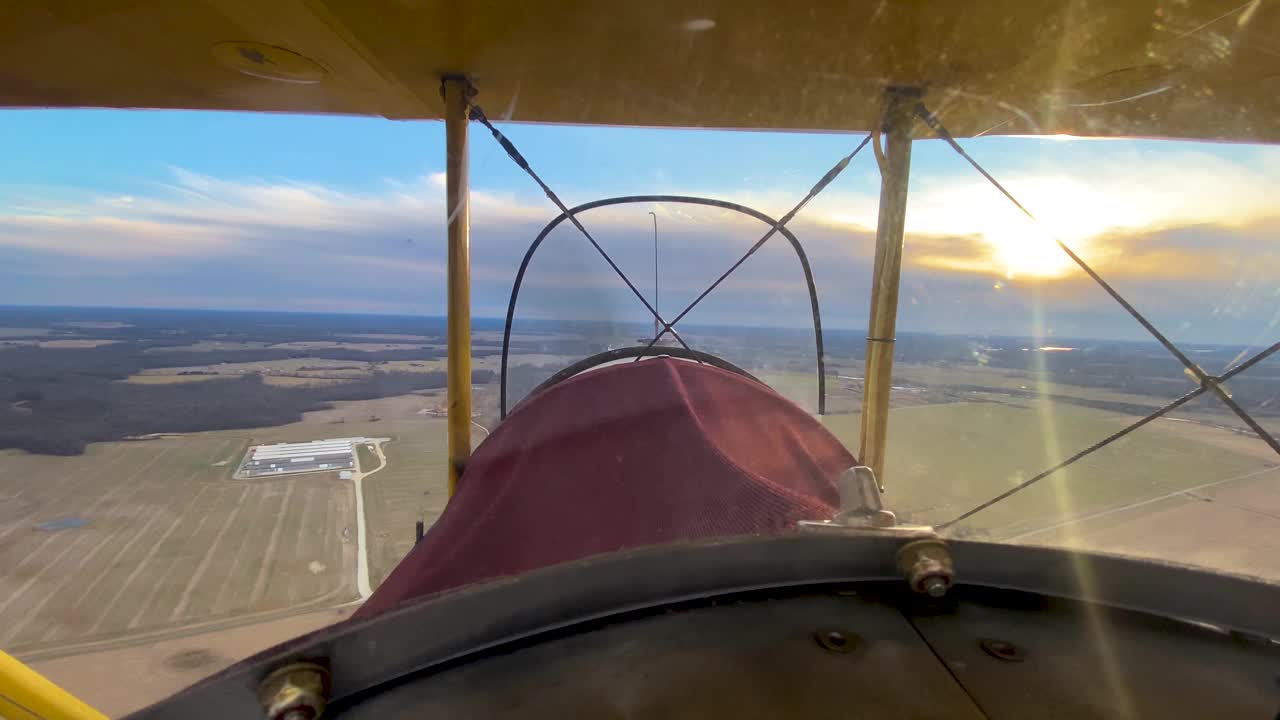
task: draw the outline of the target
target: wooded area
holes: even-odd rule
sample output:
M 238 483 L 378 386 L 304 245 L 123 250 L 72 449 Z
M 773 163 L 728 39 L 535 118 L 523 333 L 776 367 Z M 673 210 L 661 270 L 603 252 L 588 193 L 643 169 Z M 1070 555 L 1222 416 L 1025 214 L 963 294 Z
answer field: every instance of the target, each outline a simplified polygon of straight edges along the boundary
M 35 454 L 79 455 L 87 443 L 122 439 L 154 433 L 178 433 L 278 425 L 300 420 L 303 412 L 325 408 L 329 402 L 387 397 L 446 386 L 445 372 L 381 372 L 375 364 L 392 360 L 427 360 L 440 358 L 442 351 L 428 348 L 371 352 L 338 348 L 323 348 L 300 350 L 264 349 L 217 351 L 152 350 L 158 343 L 145 340 L 128 340 L 92 348 L 56 349 L 27 346 L 6 348 L 0 358 L 0 448 L 19 448 Z M 163 384 L 141 384 L 122 381 L 143 370 L 164 367 L 208 366 L 303 357 L 336 360 L 358 360 L 375 368 L 369 376 L 334 384 L 279 386 L 266 383 L 258 373 Z M 482 384 L 494 379 L 492 370 L 474 371 L 473 383 Z M 480 348 L 476 354 L 494 353 Z

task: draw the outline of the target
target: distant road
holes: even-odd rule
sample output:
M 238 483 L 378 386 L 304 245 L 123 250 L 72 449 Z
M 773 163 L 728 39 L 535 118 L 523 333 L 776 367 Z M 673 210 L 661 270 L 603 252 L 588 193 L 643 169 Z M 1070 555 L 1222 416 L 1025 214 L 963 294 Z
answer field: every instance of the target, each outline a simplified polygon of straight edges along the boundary
M 34 668 L 109 717 L 122 717 L 180 690 L 237 661 L 269 647 L 346 619 L 355 608 L 346 607 L 242 617 L 235 623 L 208 624 L 174 633 L 149 635 L 140 642 L 77 647 L 70 653 L 63 651 L 24 655 Z M 173 660 L 193 655 L 202 662 L 192 665 L 176 665 Z M 127 672 L 103 672 L 103 668 L 126 668 Z
M 382 470 L 388 465 L 382 446 L 385 437 L 369 441 L 381 462 L 378 467 L 365 472 L 363 467 L 352 473 L 352 480 L 354 484 L 356 499 L 357 535 L 357 574 L 356 581 L 359 598 L 357 602 L 361 602 L 371 596 L 372 590 L 369 572 L 367 530 L 362 483 L 365 478 Z M 355 455 L 359 464 L 359 452 Z
M 288 619 L 297 616 L 340 612 L 355 603 L 334 604 L 329 603 L 321 605 L 297 606 L 276 610 L 235 616 L 222 620 L 196 623 L 107 639 L 63 644 L 14 654 L 25 663 L 35 663 L 60 658 L 133 647 L 148 646 L 158 642 L 199 636 L 252 625 Z

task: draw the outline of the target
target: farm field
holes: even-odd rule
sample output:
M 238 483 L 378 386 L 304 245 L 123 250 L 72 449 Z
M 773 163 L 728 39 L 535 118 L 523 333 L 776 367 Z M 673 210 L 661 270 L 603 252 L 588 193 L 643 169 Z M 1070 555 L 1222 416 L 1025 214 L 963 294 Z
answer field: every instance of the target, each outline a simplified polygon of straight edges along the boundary
M 17 653 L 40 652 L 63 645 L 101 642 L 136 634 L 262 613 L 334 606 L 355 600 L 355 513 L 352 486 L 334 473 L 314 473 L 262 480 L 232 480 L 232 474 L 249 445 L 361 435 L 392 438 L 383 445 L 389 464 L 364 482 L 372 584 L 376 586 L 413 545 L 416 519 L 435 520 L 446 502 L 445 420 L 418 413 L 439 403 L 430 393 L 334 404 L 332 409 L 306 413 L 302 422 L 268 428 L 175 435 L 153 440 L 91 444 L 84 455 L 69 457 L 36 456 L 13 450 L 0 452 L 0 562 L 5 569 L 0 594 L 0 646 Z M 379 461 L 363 446 L 357 448 L 363 468 L 377 467 Z M 36 526 L 54 520 L 68 527 L 44 531 Z
M 20 651 L 205 622 L 238 615 L 341 604 L 354 599 L 354 499 L 350 487 L 330 472 L 256 481 L 232 481 L 229 476 L 248 445 L 359 435 L 392 438 L 383 445 L 388 465 L 364 482 L 371 584 L 376 587 L 413 545 L 415 521 L 433 522 L 446 505 L 446 421 L 423 413 L 441 404 L 441 393 L 426 391 L 404 396 L 333 404 L 331 409 L 307 413 L 302 422 L 252 430 L 205 432 L 140 442 L 95 443 L 80 457 L 31 456 L 17 451 L 0 452 L 0 478 L 8 478 L 0 519 L 0 561 L 9 569 L 0 603 L 0 645 Z M 1128 416 L 1068 404 L 1021 400 L 905 406 L 893 410 L 886 500 L 906 521 L 940 523 L 1119 428 Z M 1274 463 L 1240 435 L 1187 423 L 1161 421 L 956 527 L 957 533 L 992 538 L 1012 537 L 1071 518 L 1267 468 Z M 813 404 L 814 380 L 811 372 L 781 371 L 762 374 L 782 392 L 805 405 Z M 823 421 L 851 447 L 856 447 L 858 415 L 828 414 Z M 477 388 L 477 410 L 491 410 L 495 387 Z M 58 530 L 35 529 L 50 520 L 86 524 Z M 365 468 L 378 464 L 366 450 L 359 449 Z M 1051 533 L 1037 536 L 1036 541 L 1056 541 Z
M 357 545 L 353 487 L 330 473 L 236 482 L 229 477 L 248 445 L 356 436 L 382 437 L 387 466 L 363 480 L 370 580 L 375 589 L 413 546 L 415 521 L 435 522 L 446 503 L 446 420 L 426 413 L 442 405 L 444 391 L 419 391 L 408 395 L 332 404 L 330 409 L 306 413 L 301 422 L 267 428 L 196 433 L 140 442 L 93 443 L 82 457 L 29 456 L 17 451 L 0 452 L 0 560 L 7 569 L 0 594 L 0 647 L 39 660 L 54 679 L 112 707 L 137 707 L 138 700 L 95 681 L 75 653 L 112 654 L 161 669 L 154 687 L 176 687 L 354 606 Z M 1158 422 L 955 528 L 956 535 L 1159 557 L 1280 579 L 1274 538 L 1279 522 L 1255 511 L 1280 513 L 1274 460 L 1260 443 L 1227 430 L 1171 420 Z M 887 502 L 907 522 L 940 523 L 1122 426 L 1131 416 L 1067 404 L 977 393 L 978 402 L 920 404 L 908 392 L 892 412 Z M 803 370 L 778 370 L 761 376 L 805 407 L 814 404 L 814 376 Z M 822 419 L 848 446 L 856 448 L 858 414 L 831 414 Z M 209 664 L 180 675 L 166 663 L 192 649 L 217 656 Z M 496 406 L 496 382 L 475 389 L 475 406 L 484 425 Z M 35 530 L 35 524 L 72 517 L 89 524 L 56 531 Z M 853 407 L 858 396 L 834 382 L 830 395 Z M 376 455 L 359 445 L 361 469 L 378 467 Z M 260 623 L 283 625 L 276 636 L 254 630 Z M 474 429 L 476 445 L 486 434 Z
M 389 350 L 400 350 L 423 349 L 432 347 L 431 345 L 421 344 L 375 342 L 348 342 L 333 340 L 335 341 L 301 341 L 275 344 L 268 346 L 273 349 L 306 350 L 313 350 L 329 348 L 334 349 L 345 349 L 371 353 Z
M 120 341 L 102 339 L 61 338 L 57 339 L 6 339 L 0 340 L 0 347 L 32 346 L 47 349 L 84 349 L 115 344 Z
M 393 439 L 382 446 L 387 459 L 387 466 L 364 482 L 365 503 L 369 533 L 369 559 L 371 584 L 376 588 L 414 545 L 416 520 L 424 519 L 428 528 L 443 510 L 447 499 L 447 474 L 446 421 L 438 418 L 403 419 L 381 430 Z
M 16 653 L 55 644 L 86 642 L 286 608 L 329 606 L 353 598 L 355 546 L 347 537 L 354 522 L 354 493 L 331 472 L 255 481 L 231 480 L 240 457 L 253 440 L 248 432 L 215 432 L 134 442 L 94 443 L 79 457 L 33 456 L 15 450 L 0 453 L 4 500 L 0 505 L 0 565 L 6 568 L 0 600 L 0 645 Z
M 148 369 L 130 376 L 129 382 L 146 382 L 148 378 L 174 378 L 180 381 L 205 379 L 220 376 L 236 376 L 248 374 L 262 374 L 268 378 L 278 375 L 303 377 L 353 379 L 369 375 L 373 369 L 369 363 L 352 360 L 341 361 L 316 358 L 290 358 L 286 359 L 240 362 L 223 362 L 204 365 L 179 366 Z M 422 361 L 415 369 L 421 369 L 422 364 L 434 361 Z M 409 363 L 405 362 L 403 370 L 408 371 Z
M 447 498 L 446 433 L 448 424 L 445 419 L 422 414 L 422 410 L 436 407 L 441 401 L 433 391 L 379 399 L 334 403 L 331 409 L 306 413 L 302 422 L 254 431 L 254 436 L 262 442 L 299 441 L 324 437 L 355 436 L 391 438 L 381 446 L 387 460 L 387 466 L 363 480 L 371 584 L 375 589 L 414 544 L 416 520 L 424 518 L 429 526 L 443 509 Z M 356 447 L 362 470 L 378 467 L 379 461 L 361 445 Z M 487 387 L 476 392 L 477 401 L 489 395 Z M 478 443 L 484 434 L 476 430 L 473 442 Z
M 246 622 L 229 621 L 225 627 L 181 634 L 175 633 L 112 647 L 78 649 L 73 653 L 55 651 L 24 655 L 23 659 L 31 667 L 111 718 L 119 718 L 141 709 L 265 648 L 346 619 L 355 608 L 350 605 L 300 612 L 277 618 L 256 619 Z
M 366 473 L 378 469 L 382 465 L 382 461 L 378 457 L 371 444 L 360 444 L 356 446 L 356 452 L 359 470 Z
M 9 338 L 24 338 L 45 337 L 54 333 L 54 329 L 46 328 L 0 327 L 0 339 Z
M 446 427 L 443 388 L 392 397 L 332 403 L 329 409 L 304 413 L 301 422 L 261 428 L 166 435 L 148 441 L 91 443 L 82 457 L 35 456 L 14 450 L 0 452 L 0 528 L 0 645 L 21 653 L 51 653 L 86 642 L 100 645 L 129 637 L 341 606 L 357 599 L 355 498 L 351 485 L 330 472 L 243 482 L 230 477 L 248 445 L 358 436 L 381 438 L 387 465 L 363 480 L 369 579 L 375 589 L 413 546 L 416 520 L 435 521 L 446 504 Z M 1038 383 L 1033 372 L 979 367 L 947 367 L 903 361 L 895 374 L 886 501 L 906 522 L 941 523 L 1123 426 L 1133 415 L 1072 404 L 1078 401 L 1118 407 L 1158 406 L 1162 399 L 1099 387 Z M 1142 545 L 1119 522 L 1186 506 L 1186 497 L 1158 500 L 1210 482 L 1264 470 L 1275 463 L 1255 441 L 1226 429 L 1232 419 L 1209 408 L 1194 408 L 1182 419 L 1162 420 L 954 528 L 956 535 L 1100 547 L 1089 533 L 1131 549 Z M 444 358 L 357 360 L 308 357 L 239 362 L 216 361 L 216 353 L 270 347 L 393 350 L 406 345 L 434 350 L 425 334 L 346 334 L 343 340 L 301 340 L 283 343 L 206 339 L 184 348 L 210 351 L 210 364 L 138 369 L 126 381 L 143 384 L 196 383 L 220 376 L 256 373 L 271 385 L 320 386 L 369 378 L 374 373 L 443 371 Z M 855 449 L 861 388 L 859 362 L 832 358 L 828 373 L 828 427 Z M 809 411 L 816 411 L 816 381 L 805 349 L 747 369 Z M 490 428 L 497 421 L 497 380 L 473 386 L 475 421 Z M 565 366 L 581 355 L 516 353 L 512 366 Z M 499 369 L 500 355 L 480 354 L 474 369 Z M 380 465 L 371 452 L 357 448 L 362 469 Z M 516 341 L 545 342 L 554 336 L 517 334 Z M 1222 497 L 1248 506 L 1237 491 L 1222 487 Z M 47 521 L 63 521 L 63 529 L 38 529 Z M 1034 397 L 1036 392 L 1059 396 L 1057 402 Z
M 1024 406 L 986 402 L 925 405 L 892 409 L 886 474 L 886 504 L 907 521 L 928 524 L 941 523 L 1026 479 L 1122 427 L 1130 418 L 1115 413 L 1059 403 L 1031 402 Z M 1159 420 L 955 526 L 951 532 L 960 537 L 1010 539 L 1028 535 L 1028 541 L 1056 544 L 1067 541 L 1105 551 L 1108 546 L 1082 541 L 1080 532 L 1041 533 L 1037 530 L 1134 504 L 1129 518 L 1162 509 L 1141 504 L 1155 498 L 1174 497 L 1208 483 L 1246 483 L 1278 466 L 1273 454 L 1259 442 L 1222 429 Z M 827 415 L 822 421 L 850 448 L 857 448 L 858 415 Z M 1129 542 L 1128 551 L 1173 559 L 1186 562 L 1186 557 L 1161 550 L 1179 545 L 1162 541 L 1151 543 Z M 1201 529 L 1169 524 L 1151 530 L 1153 538 L 1189 532 L 1204 537 Z M 1275 502 L 1257 494 L 1237 496 L 1238 503 L 1261 510 Z M 1235 550 L 1238 571 L 1248 571 L 1244 547 Z
M 226 362 L 204 365 L 178 366 L 150 369 L 131 375 L 126 381 L 134 383 L 160 383 L 198 381 L 224 376 L 232 377 L 250 374 L 261 374 L 267 383 L 293 379 L 315 381 L 349 381 L 367 377 L 376 372 L 430 373 L 446 371 L 446 359 L 394 360 L 372 363 L 355 360 L 329 360 L 313 358 L 292 358 L 288 359 L 241 362 Z M 574 356 L 547 354 L 512 354 L 511 365 L 548 365 L 565 366 L 581 358 Z M 489 354 L 473 357 L 473 370 L 488 370 L 498 372 L 501 366 L 501 354 Z
M 372 400 L 333 403 L 334 408 L 305 414 L 303 422 L 253 431 L 261 442 L 298 441 L 323 437 L 348 436 L 383 437 L 391 438 L 381 446 L 387 459 L 387 466 L 363 481 L 368 540 L 371 584 L 375 589 L 413 545 L 416 521 L 424 516 L 429 526 L 441 512 L 447 499 L 446 444 L 446 419 L 421 414 L 422 410 L 436 407 L 440 402 L 435 393 L 426 392 Z M 357 446 L 362 467 L 378 467 L 378 461 Z M 476 443 L 483 434 L 476 432 Z
M 805 371 L 754 371 L 750 368 L 744 368 L 777 392 L 811 413 L 817 413 L 817 377 L 812 369 Z M 827 404 L 829 411 L 837 407 L 836 398 L 842 394 L 839 382 L 833 377 L 828 376 L 827 381 Z M 841 409 L 847 411 L 855 408 L 851 401 L 837 405 Z

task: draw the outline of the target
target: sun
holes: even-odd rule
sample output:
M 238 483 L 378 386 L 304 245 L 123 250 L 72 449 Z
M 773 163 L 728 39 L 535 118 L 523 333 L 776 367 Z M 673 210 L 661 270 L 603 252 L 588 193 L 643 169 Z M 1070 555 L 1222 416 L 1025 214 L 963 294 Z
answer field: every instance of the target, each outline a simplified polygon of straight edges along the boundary
M 1024 180 L 1019 190 L 1025 202 L 1036 209 L 1037 223 L 1007 203 L 992 205 L 993 198 L 989 196 L 965 206 L 952 216 L 962 224 L 974 228 L 989 247 L 991 268 L 1009 277 L 1040 278 L 1050 279 L 1063 277 L 1076 271 L 1078 267 L 1057 240 L 1061 240 L 1078 255 L 1085 255 L 1091 246 L 1110 229 L 1118 226 L 1139 225 L 1133 218 L 1134 208 L 1114 198 L 1107 198 L 1086 184 L 1070 178 L 1042 177 Z M 1005 200 L 996 196 L 995 201 Z
M 907 212 L 907 231 L 942 237 L 968 238 L 977 247 L 958 242 L 953 257 L 942 255 L 929 258 L 929 264 L 956 270 L 998 274 L 1008 277 L 1055 279 L 1075 272 L 1075 263 L 1054 240 L 1055 234 L 1077 252 L 1110 224 L 1112 212 L 1090 187 L 1070 178 L 1042 176 L 1021 179 L 1015 188 L 1020 199 L 1035 210 L 1040 222 L 1031 220 L 986 183 L 977 181 L 948 184 L 926 192 Z
M 1042 231 L 1019 223 L 1014 223 L 1012 227 L 990 227 L 983 234 L 984 240 L 989 244 L 992 254 L 991 261 L 1008 277 L 1058 278 L 1068 274 L 1074 267 L 1074 263 L 1064 250 Z
M 1033 209 L 1038 220 L 1032 220 L 982 179 L 937 183 L 922 189 L 908 208 L 905 231 L 910 236 L 932 238 L 907 251 L 906 261 L 941 270 L 1002 276 L 1006 278 L 1057 280 L 1080 272 L 1079 268 L 1055 237 L 1083 259 L 1110 255 L 1108 233 L 1120 229 L 1147 227 L 1153 222 L 1154 210 L 1128 195 L 1112 195 L 1081 180 L 1060 175 L 1018 177 L 1012 190 L 1022 203 Z M 861 214 L 831 214 L 834 223 L 874 229 L 877 217 L 864 207 Z

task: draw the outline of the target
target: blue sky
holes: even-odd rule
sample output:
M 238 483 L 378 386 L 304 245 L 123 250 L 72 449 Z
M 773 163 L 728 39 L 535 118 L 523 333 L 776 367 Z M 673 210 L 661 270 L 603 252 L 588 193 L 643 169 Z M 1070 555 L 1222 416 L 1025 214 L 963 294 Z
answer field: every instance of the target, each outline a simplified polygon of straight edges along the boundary
M 0 261 L 6 269 L 0 303 L 208 307 L 438 314 L 443 308 L 443 125 L 360 118 L 190 112 L 33 110 L 0 112 L 6 162 L 0 164 Z M 1062 236 L 1177 337 L 1203 342 L 1274 340 L 1280 303 L 1280 252 L 1271 200 L 1280 185 L 1279 155 L 1269 147 L 1164 142 L 986 138 L 965 145 Z M 902 328 L 928 331 L 1140 338 L 1141 331 L 1064 260 L 1062 254 L 940 142 L 915 143 L 903 299 Z M 664 192 L 703 195 L 742 202 L 777 216 L 786 211 L 861 136 L 510 125 L 505 130 L 544 177 L 571 204 L 616 194 Z M 765 230 L 760 223 L 694 208 L 631 206 L 590 212 L 582 218 L 641 287 L 652 286 L 651 209 L 661 217 L 665 295 L 672 306 L 685 304 Z M 879 173 L 869 150 L 792 224 L 813 260 L 827 324 L 859 328 L 864 322 Z M 474 303 L 478 316 L 501 313 L 523 248 L 556 211 L 478 125 L 472 140 Z M 568 227 L 556 231 L 533 266 L 521 311 L 529 316 L 578 316 L 643 320 L 644 310 Z M 749 324 L 803 325 L 807 307 L 795 258 L 776 240 L 689 320 Z
M 91 110 L 7 110 L 0 114 L 0 127 L 8 141 L 0 183 L 68 186 L 114 193 L 141 190 L 172 165 L 221 179 L 275 176 L 348 190 L 361 190 L 386 178 L 409 178 L 443 168 L 443 125 L 438 122 L 399 122 L 376 118 L 206 112 Z M 575 189 L 602 187 L 615 191 L 653 192 L 655 185 L 679 181 L 692 186 L 752 189 L 781 185 L 788 189 L 806 188 L 862 137 L 841 134 L 684 131 L 657 129 L 514 125 L 506 130 L 543 175 Z M 523 193 L 530 191 L 529 181 L 478 125 L 473 131 L 473 172 L 486 188 Z M 995 137 L 965 143 L 981 149 L 983 165 L 996 172 L 1024 166 L 1020 155 L 1046 161 L 1061 150 L 1058 140 Z M 913 156 L 914 174 L 927 176 L 950 169 L 959 162 L 941 143 L 918 143 Z M 1256 149 L 1250 145 L 1163 143 L 1172 146 L 1212 147 L 1212 154 L 1250 165 L 1258 162 Z M 1070 154 L 1081 161 L 1114 153 L 1117 143 L 1072 143 Z M 1159 155 L 1161 144 L 1123 142 L 1124 150 Z M 874 169 L 868 164 L 859 175 L 864 190 L 875 190 Z

